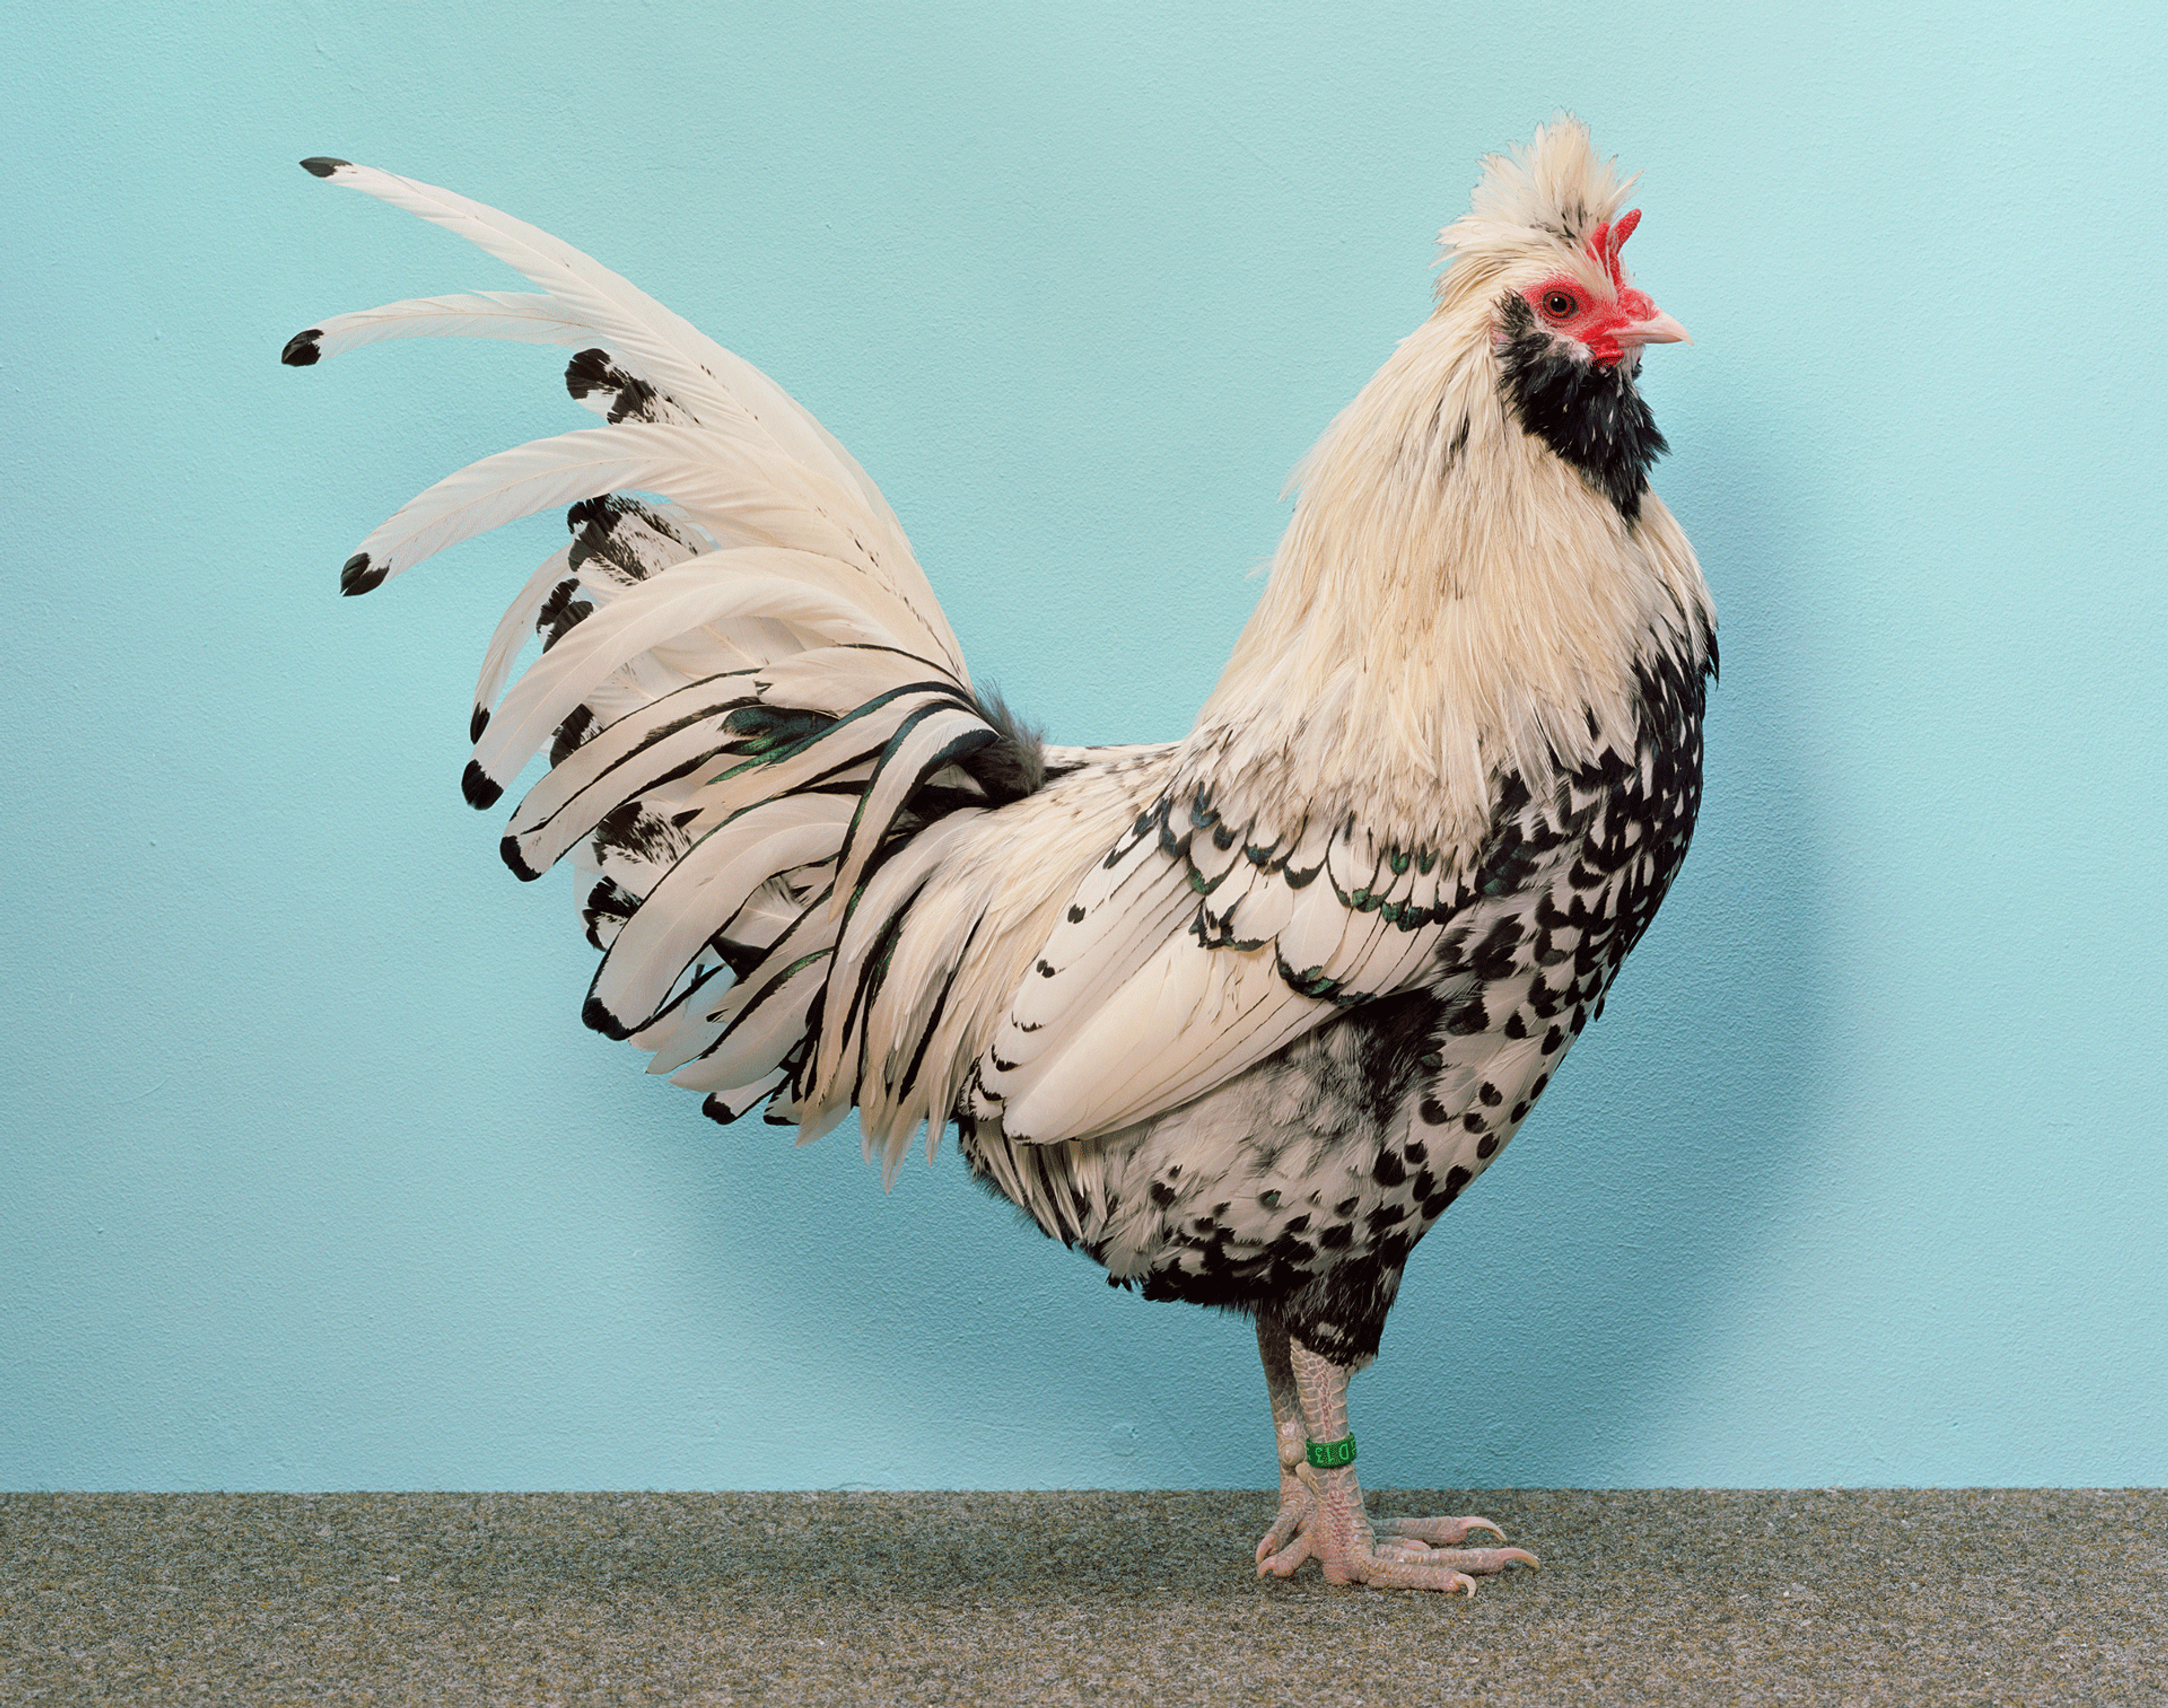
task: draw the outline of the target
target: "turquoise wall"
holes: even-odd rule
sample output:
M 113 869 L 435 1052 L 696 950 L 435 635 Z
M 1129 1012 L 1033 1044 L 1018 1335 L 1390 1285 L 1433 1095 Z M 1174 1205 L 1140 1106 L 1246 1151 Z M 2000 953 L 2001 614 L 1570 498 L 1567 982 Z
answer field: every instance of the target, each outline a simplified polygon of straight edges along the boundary
M 1724 621 L 1701 838 L 1665 914 L 1514 1152 L 1420 1250 L 1355 1414 L 1374 1481 L 1425 1485 L 2168 1483 L 2168 1169 L 2163 1169 L 2164 550 L 2168 520 L 2161 316 L 2168 13 L 2156 4 L 2038 9 L 1835 4 L 1783 23 L 1741 6 L 1242 5 L 1032 7 L 294 4 L 199 16 L 129 1 L 19 19 L 4 69 L 4 483 L 5 1121 L 0 1154 L 0 1487 L 188 1488 L 1260 1485 L 1270 1469 L 1262 1387 L 1241 1324 L 1126 1296 L 966 1185 L 952 1152 L 883 1195 L 848 1132 L 800 1152 L 768 1128 L 720 1129 L 577 1019 L 588 970 L 566 880 L 516 885 L 456 790 L 471 674 L 497 609 L 559 537 L 551 518 L 460 549 L 366 601 L 335 597 L 340 561 L 401 501 L 474 456 L 580 423 L 546 348 L 412 343 L 284 370 L 280 344 L 321 316 L 412 294 L 517 284 L 455 239 L 295 169 L 327 151 L 454 187 L 560 232 L 770 370 L 854 448 L 901 513 L 975 665 L 1063 740 L 1170 738 L 1184 729 L 1256 596 L 1294 461 L 1427 308 L 1432 234 L 1465 205 L 1477 159 L 1566 105 L 1645 177 L 1639 279 L 1699 342 L 1651 353 L 1646 387 L 1676 450 L 1658 482 L 1701 550 Z

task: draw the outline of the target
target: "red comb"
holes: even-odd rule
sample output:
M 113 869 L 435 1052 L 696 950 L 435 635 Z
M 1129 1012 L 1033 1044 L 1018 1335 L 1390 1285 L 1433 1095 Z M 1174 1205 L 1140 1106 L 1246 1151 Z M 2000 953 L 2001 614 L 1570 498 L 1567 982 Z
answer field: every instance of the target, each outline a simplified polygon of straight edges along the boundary
M 1586 247 L 1590 257 L 1603 267 L 1615 289 L 1624 289 L 1619 255 L 1623 245 L 1637 226 L 1642 215 L 1637 208 L 1629 211 L 1614 222 L 1600 222 L 1591 233 Z

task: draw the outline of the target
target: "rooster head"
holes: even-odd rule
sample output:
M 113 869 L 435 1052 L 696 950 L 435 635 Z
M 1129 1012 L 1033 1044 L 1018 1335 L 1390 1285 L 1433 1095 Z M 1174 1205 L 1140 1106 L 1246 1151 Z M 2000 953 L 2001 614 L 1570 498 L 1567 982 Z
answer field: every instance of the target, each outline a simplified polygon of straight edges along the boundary
M 1487 157 L 1468 214 L 1443 231 L 1439 240 L 1449 263 L 1437 288 L 1440 316 L 1482 320 L 1499 369 L 1499 387 L 1525 431 L 1542 439 L 1634 519 L 1650 464 L 1667 448 L 1634 383 L 1645 344 L 1689 341 L 1683 327 L 1634 286 L 1622 259 L 1623 247 L 1640 220 L 1639 210 L 1619 212 L 1636 179 L 1597 156 L 1584 125 L 1564 114 L 1537 130 L 1529 145 Z
M 1572 267 L 1554 268 L 1503 304 L 1497 342 L 1503 347 L 1521 337 L 1537 337 L 1560 358 L 1611 368 L 1629 358 L 1638 365 L 1639 347 L 1650 342 L 1691 342 L 1682 326 L 1627 281 L 1618 252 L 1641 218 L 1638 208 L 1615 220 L 1597 222 Z

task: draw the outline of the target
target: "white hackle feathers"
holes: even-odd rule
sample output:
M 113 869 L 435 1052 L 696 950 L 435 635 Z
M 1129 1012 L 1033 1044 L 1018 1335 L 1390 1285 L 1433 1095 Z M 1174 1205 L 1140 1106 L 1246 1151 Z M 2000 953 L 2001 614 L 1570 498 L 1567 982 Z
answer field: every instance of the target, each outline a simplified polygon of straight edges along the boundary
M 1267 589 L 1188 745 L 1183 776 L 1241 778 L 1225 808 L 1284 826 L 1287 801 L 1333 822 L 1352 815 L 1387 842 L 1440 848 L 1450 867 L 1480 840 L 1497 774 L 1586 758 L 1625 727 L 1634 666 L 1650 647 L 1684 635 L 1707 599 L 1691 550 L 1666 511 L 1653 501 L 1633 528 L 1514 418 L 1500 390 L 1494 355 L 1497 294 L 1578 256 L 1581 233 L 1614 210 L 1632 182 L 1597 160 L 1579 122 L 1563 119 L 1539 130 L 1528 148 L 1490 160 L 1471 214 L 1445 233 L 1454 248 L 1435 310 L 1332 424 L 1296 473 L 1299 497 Z

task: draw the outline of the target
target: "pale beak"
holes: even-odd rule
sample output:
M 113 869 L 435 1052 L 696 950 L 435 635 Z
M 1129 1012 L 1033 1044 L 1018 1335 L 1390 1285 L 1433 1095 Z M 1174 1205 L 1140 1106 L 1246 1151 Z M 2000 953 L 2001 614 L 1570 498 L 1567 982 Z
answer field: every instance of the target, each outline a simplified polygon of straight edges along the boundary
M 1646 318 L 1619 326 L 1611 335 L 1620 346 L 1636 347 L 1652 342 L 1693 342 L 1683 326 L 1667 314 L 1655 310 Z

